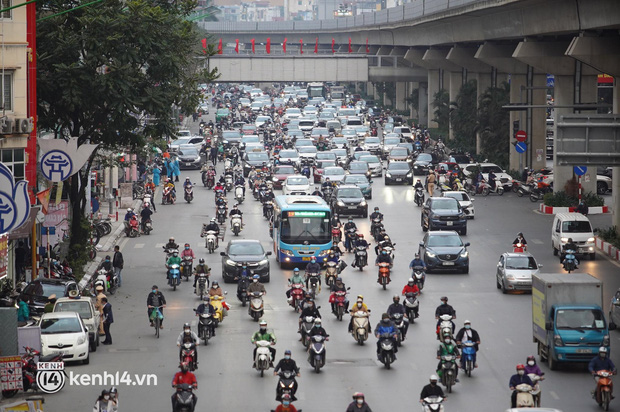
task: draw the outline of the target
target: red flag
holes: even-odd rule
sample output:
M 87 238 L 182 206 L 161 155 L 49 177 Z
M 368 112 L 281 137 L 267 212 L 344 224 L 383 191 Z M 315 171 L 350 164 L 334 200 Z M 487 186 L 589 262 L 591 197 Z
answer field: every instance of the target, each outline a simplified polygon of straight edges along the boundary
M 352 48 L 351 39 L 349 36 L 348 41 L 348 53 L 352 53 Z
M 222 41 L 221 37 L 219 40 L 218 49 L 218 54 L 223 54 Z
M 203 49 L 203 53 L 206 54 L 207 50 L 207 40 L 208 39 L 204 38 L 201 40 Z
M 318 38 L 317 36 L 315 44 L 314 53 L 317 54 L 318 52 Z
M 303 54 L 303 39 L 300 39 L 300 54 Z
M 255 53 L 255 39 L 254 38 L 252 39 L 251 40 L 252 53 Z
M 266 46 L 266 50 L 267 54 L 270 54 L 271 46 L 271 42 L 270 38 L 267 38 Z
M 369 49 L 368 38 L 366 38 L 366 53 L 369 53 L 370 51 Z
M 236 53 L 239 53 L 239 39 L 235 39 L 236 43 L 235 49 Z
M 332 53 L 335 53 L 335 40 L 336 39 L 332 38 L 332 42 L 331 47 Z
M 283 52 L 286 53 L 286 50 L 287 38 L 284 38 L 284 40 L 282 44 L 283 48 Z

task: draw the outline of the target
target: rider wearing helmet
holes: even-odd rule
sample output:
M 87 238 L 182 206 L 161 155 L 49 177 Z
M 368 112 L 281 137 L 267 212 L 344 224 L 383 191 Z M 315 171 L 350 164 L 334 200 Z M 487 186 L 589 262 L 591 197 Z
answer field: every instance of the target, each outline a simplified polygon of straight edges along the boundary
M 281 404 L 277 406 L 274 412 L 298 412 L 298 409 L 291 403 L 295 400 L 292 396 L 288 394 L 283 394 L 281 400 Z
M 189 177 L 186 177 L 184 184 L 183 182 L 183 187 L 184 189 L 189 186 L 193 186 L 193 184 L 191 182 Z
M 523 250 L 526 251 L 527 249 L 527 242 L 522 232 L 518 232 L 517 236 L 513 242 L 513 245 L 520 244 L 524 245 L 523 246 Z
M 184 248 L 181 253 L 181 258 L 187 257 L 191 257 L 193 261 L 196 257 L 192 249 L 191 248 L 189 243 L 185 243 Z
M 609 371 L 616 375 L 617 371 L 614 364 L 608 355 L 608 349 L 602 345 L 599 349 L 599 353 L 589 362 L 588 369 L 592 375 L 594 375 L 598 384 L 598 378 L 597 373 L 602 370 Z M 612 391 L 613 391 L 613 384 L 611 387 Z M 595 394 L 596 388 L 593 394 Z M 612 400 L 613 398 L 613 392 L 612 394 Z
M 197 281 L 201 274 L 206 276 L 206 281 L 207 289 L 209 286 L 210 267 L 205 263 L 205 259 L 204 258 L 200 258 L 199 260 L 199 264 L 194 267 L 194 280 L 193 287 L 196 288 Z
M 529 385 L 533 387 L 534 384 L 525 372 L 525 367 L 522 363 L 516 366 L 517 374 L 512 375 L 509 382 L 509 388 L 513 391 L 511 396 L 511 400 L 512 408 L 516 408 L 516 402 L 517 392 L 516 387 L 521 384 L 525 384 Z
M 538 377 L 542 377 L 544 374 L 539 367 L 536 362 L 535 357 L 531 355 L 527 357 L 527 361 L 525 367 L 525 373 L 529 375 L 530 374 L 534 374 L 540 376 Z
M 181 262 L 181 259 L 177 250 L 175 249 L 172 254 L 172 256 L 168 259 L 166 263 L 166 267 L 168 268 L 167 275 L 167 279 L 170 280 L 170 273 L 171 265 L 175 265 L 175 264 L 180 266 Z M 180 276 L 178 280 L 180 283 Z
M 309 333 L 310 337 L 318 335 L 323 337 L 326 338 L 329 336 L 325 330 L 322 326 L 322 323 L 320 318 L 316 318 L 314 321 L 313 327 Z
M 420 396 L 420 403 L 423 403 L 423 400 L 428 397 L 435 397 L 439 396 L 440 397 L 445 398 L 442 388 L 438 384 L 439 377 L 434 374 L 430 376 L 429 382 L 430 383 L 423 387 Z
M 400 302 L 400 297 L 397 293 L 393 297 L 393 303 L 388 307 L 387 312 L 391 318 L 396 314 L 403 314 L 403 324 L 402 337 L 402 341 L 404 341 L 408 330 L 409 322 L 406 316 L 406 310 L 404 306 Z
M 189 371 L 189 365 L 186 363 L 181 363 L 180 365 L 181 371 L 176 373 L 173 379 L 172 383 L 172 387 L 180 390 L 179 386 L 182 384 L 186 384 L 190 385 L 193 389 L 197 389 L 197 381 L 195 375 Z M 175 411 L 177 410 L 177 403 L 176 394 L 173 394 L 171 400 L 172 398 L 172 410 Z M 197 396 L 193 393 L 193 406 L 192 408 L 194 411 L 197 400 Z
M 305 272 L 306 276 L 305 284 L 307 289 L 309 288 L 309 284 L 310 274 L 319 274 L 321 270 L 321 267 L 319 263 L 317 263 L 316 258 L 315 256 L 312 256 L 309 264 L 307 264 Z M 321 278 L 319 275 L 318 279 L 319 287 L 319 292 L 321 288 Z
M 381 349 L 381 336 L 386 334 L 391 336 L 395 344 L 398 332 L 399 333 L 398 329 L 390 319 L 390 315 L 387 313 L 383 313 L 380 322 L 378 322 L 375 328 L 375 335 L 377 338 L 377 357 L 379 358 L 380 353 Z M 398 352 L 398 346 L 394 344 L 394 353 Z
M 266 290 L 264 285 L 260 282 L 260 277 L 257 273 L 252 276 L 252 283 L 248 286 L 247 291 L 248 295 L 250 295 L 255 292 L 261 292 L 263 296 L 265 293 L 266 295 Z
M 372 221 L 375 219 L 383 220 L 383 214 L 379 212 L 379 207 L 375 207 L 373 213 L 369 215 L 369 219 Z
M 180 334 L 177 339 L 177 346 L 180 347 L 185 343 L 194 343 L 197 347 L 200 343 L 200 340 L 196 333 L 192 331 L 190 323 L 185 323 L 183 326 L 183 330 Z M 197 368 L 198 360 L 198 353 L 197 348 L 194 352 L 195 356 L 194 360 Z M 182 348 L 179 352 L 179 358 L 182 362 Z
M 349 311 L 351 315 L 351 318 L 348 327 L 348 332 L 351 333 L 353 332 L 352 328 L 353 324 L 354 313 L 359 311 L 364 313 L 369 314 L 370 311 L 367 306 L 364 302 L 363 299 L 364 299 L 362 295 L 358 295 L 355 303 L 354 303 Z M 368 323 L 369 329 L 369 333 L 371 333 L 370 323 Z
M 474 343 L 473 347 L 476 353 L 473 354 L 474 367 L 477 367 L 476 359 L 477 353 L 479 349 L 480 339 L 478 332 L 474 329 L 471 328 L 471 323 L 469 320 L 465 320 L 464 327 L 460 329 L 455 338 L 458 346 L 460 346 L 463 342 L 470 341 Z M 462 360 L 462 369 L 465 369 L 464 358 Z
M 375 263 L 376 266 L 379 266 L 380 263 L 389 263 L 391 268 L 393 263 L 392 259 L 386 250 L 382 250 L 380 254 L 377 257 Z
M 455 356 L 456 358 L 460 358 L 460 353 L 457 346 L 456 342 L 452 339 L 452 335 L 448 332 L 445 332 L 443 342 L 440 342 L 438 347 L 437 354 L 437 358 L 439 361 L 436 373 L 441 376 L 441 363 L 442 365 L 441 357 L 449 355 Z M 458 366 L 455 370 L 455 374 L 456 382 L 458 382 Z
M 267 323 L 265 320 L 261 320 L 259 324 L 259 331 L 255 332 L 252 337 L 251 341 L 254 345 L 258 341 L 268 341 L 272 343 L 272 345 L 268 347 L 271 354 L 270 364 L 273 368 L 273 361 L 276 355 L 276 350 L 272 346 L 277 342 L 275 335 L 271 332 L 267 332 Z M 256 359 L 256 355 L 257 347 L 255 347 L 253 354 L 253 359 Z M 253 363 L 253 368 L 257 367 Z
M 135 213 L 134 213 L 132 208 L 128 208 L 126 212 L 126 214 L 124 220 L 127 221 L 131 220 L 132 217 L 135 216 Z
M 178 243 L 177 245 L 174 237 L 170 237 L 168 242 L 164 247 L 164 249 L 178 249 L 179 247 Z
M 297 284 L 303 284 L 305 281 L 304 277 L 300 274 L 299 268 L 295 268 L 291 277 L 288 281 L 290 288 L 286 293 L 288 299 L 289 298 L 290 298 L 292 290 L 293 290 L 292 285 Z
M 408 293 L 412 293 L 416 295 L 417 295 L 421 292 L 420 291 L 413 278 L 409 278 L 401 293 L 402 296 L 406 296 Z M 419 317 L 419 304 L 418 306 L 414 308 L 415 318 Z
M 335 280 L 330 289 L 331 295 L 330 293 L 329 301 L 331 304 L 331 309 L 334 314 L 336 307 L 335 304 L 335 292 L 346 292 L 347 290 L 345 285 L 340 276 L 338 276 Z M 345 296 L 344 307 L 345 311 L 348 311 L 349 302 Z
M 206 235 L 208 231 L 213 231 L 215 232 L 216 240 L 216 247 L 218 246 L 219 242 L 219 238 L 220 228 L 218 224 L 217 223 L 216 218 L 212 218 L 209 223 L 208 225 L 204 226 L 201 235 L 201 237 L 207 236 Z
M 369 246 L 367 241 L 364 239 L 364 235 L 362 233 L 358 233 L 356 241 L 355 239 L 354 247 L 362 247 L 367 250 Z M 356 252 L 354 262 L 352 263 L 352 267 L 356 267 L 358 263 L 358 257 Z
M 347 406 L 346 412 L 372 412 L 370 407 L 365 401 L 365 397 L 363 393 L 359 392 L 355 392 L 352 397 L 354 401 Z
M 116 402 L 110 397 L 110 393 L 107 389 L 103 389 L 99 397 L 98 397 L 94 406 L 94 411 L 111 411 L 115 410 L 116 406 Z
M 425 269 L 426 269 L 426 265 L 423 259 L 420 259 L 420 257 L 419 253 L 415 253 L 415 255 L 414 259 L 410 262 L 409 267 L 410 270 L 413 270 L 414 267 L 422 267 Z

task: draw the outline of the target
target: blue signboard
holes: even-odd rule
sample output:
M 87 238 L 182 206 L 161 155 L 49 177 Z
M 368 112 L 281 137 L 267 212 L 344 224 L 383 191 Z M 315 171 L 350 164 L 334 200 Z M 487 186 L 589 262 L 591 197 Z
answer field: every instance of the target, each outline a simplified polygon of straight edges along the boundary
M 585 166 L 574 166 L 574 174 L 578 176 L 580 176 L 584 175 L 587 171 L 587 167 Z
M 527 144 L 524 142 L 518 142 L 515 144 L 515 148 L 518 153 L 524 153 L 527 149 Z

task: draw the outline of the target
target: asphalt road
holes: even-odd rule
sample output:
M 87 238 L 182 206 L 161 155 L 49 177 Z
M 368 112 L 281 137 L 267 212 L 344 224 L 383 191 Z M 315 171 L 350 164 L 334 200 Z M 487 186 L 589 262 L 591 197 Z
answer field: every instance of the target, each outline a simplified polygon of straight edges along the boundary
M 478 358 L 479 367 L 469 379 L 463 373 L 445 405 L 445 411 L 499 412 L 509 408 L 508 381 L 517 363 L 525 363 L 526 357 L 536 352 L 531 333 L 531 295 L 504 295 L 496 289 L 494 276 L 499 255 L 511 247 L 511 242 L 520 230 L 525 234 L 531 252 L 548 272 L 562 271 L 558 259 L 552 255 L 550 241 L 552 216 L 538 214 L 530 200 L 508 193 L 503 196 L 475 197 L 476 219 L 470 222 L 466 241 L 470 242 L 470 274 L 429 274 L 421 301 L 420 319 L 411 327 L 392 370 L 386 370 L 376 359 L 374 337 L 364 346 L 358 346 L 347 332 L 347 321 L 339 322 L 329 312 L 326 292 L 321 293 L 317 303 L 322 306 L 324 326 L 331 336 L 327 346 L 328 363 L 319 375 L 311 371 L 297 333 L 297 316 L 287 304 L 284 293 L 291 270 L 281 270 L 271 256 L 271 281 L 267 286 L 265 318 L 277 336 L 278 359 L 288 347 L 302 369 L 296 406 L 307 411 L 344 411 L 354 391 L 363 391 L 374 411 L 416 410 L 420 392 L 437 365 L 434 312 L 441 296 L 447 295 L 457 312 L 457 327 L 467 318 L 480 334 L 482 342 Z M 195 189 L 195 200 L 190 205 L 179 200 L 176 205 L 160 206 L 153 219 L 155 229 L 152 235 L 120 240 L 126 263 L 123 273 L 123 287 L 111 300 L 115 316 L 112 332 L 114 345 L 100 347 L 91 357 L 90 366 L 70 365 L 67 373 L 92 374 L 110 373 L 153 374 L 157 377 L 157 386 L 119 384 L 120 411 L 170 411 L 171 379 L 177 370 L 178 352 L 175 342 L 184 322 L 195 324 L 193 309 L 199 304 L 190 284 L 184 283 L 174 292 L 165 285 L 164 257 L 161 246 L 173 235 L 180 244 L 190 242 L 198 257 L 204 257 L 212 269 L 212 279 L 221 280 L 221 258 L 218 253 L 209 256 L 199 235 L 201 224 L 214 215 L 213 193 L 198 185 Z M 222 285 L 228 292 L 232 309 L 207 347 L 199 347 L 198 392 L 198 410 L 267 411 L 275 407 L 275 388 L 278 378 L 268 375 L 262 378 L 251 368 L 252 356 L 251 334 L 258 328 L 235 298 L 235 285 Z M 392 282 L 384 292 L 376 282 L 377 275 L 374 267 L 368 267 L 362 272 L 346 269 L 342 276 L 352 295 L 363 294 L 373 313 L 371 317 L 373 328 L 395 293 L 399 294 L 409 275 L 407 267 L 423 236 L 420 226 L 420 210 L 413 202 L 413 188 L 405 186 L 384 187 L 382 178 L 374 178 L 372 208 L 378 205 L 385 216 L 385 228 L 396 244 L 396 256 Z M 581 365 L 550 373 L 546 365 L 540 365 L 546 373 L 542 397 L 543 406 L 557 408 L 566 412 L 599 410 L 589 395 L 594 383 Z M 89 411 L 101 389 L 112 385 L 78 386 L 69 383 L 59 394 L 46 396 L 46 411 Z M 620 285 L 619 265 L 598 254 L 595 261 L 584 261 L 579 269 L 603 279 L 606 311 L 611 296 Z M 246 224 L 240 238 L 260 239 L 266 249 L 272 250 L 266 221 L 262 218 L 260 204 L 250 197 L 241 206 Z M 165 327 L 159 339 L 155 338 L 146 317 L 146 298 L 152 284 L 158 284 L 167 298 Z M 611 216 L 591 216 L 594 226 L 610 225 Z M 620 340 L 620 332 L 612 332 L 612 359 L 619 360 L 618 351 L 613 350 Z M 357 226 L 369 237 L 369 220 L 356 218 Z M 180 175 L 200 183 L 199 171 L 184 172 Z

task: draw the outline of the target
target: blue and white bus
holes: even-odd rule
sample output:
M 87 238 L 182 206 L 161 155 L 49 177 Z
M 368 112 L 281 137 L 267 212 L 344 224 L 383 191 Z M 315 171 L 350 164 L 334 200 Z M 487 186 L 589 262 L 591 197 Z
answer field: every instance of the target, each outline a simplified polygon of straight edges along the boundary
M 273 230 L 274 251 L 277 260 L 282 267 L 288 264 L 309 262 L 312 256 L 316 256 L 319 261 L 326 257 L 332 245 L 331 222 L 331 209 L 321 197 L 315 196 L 280 195 L 275 198 Z

